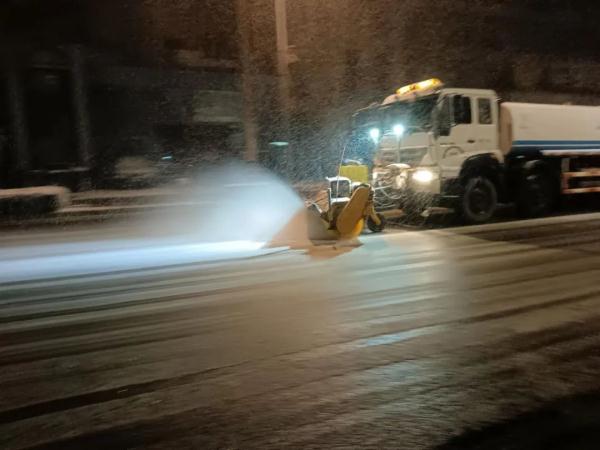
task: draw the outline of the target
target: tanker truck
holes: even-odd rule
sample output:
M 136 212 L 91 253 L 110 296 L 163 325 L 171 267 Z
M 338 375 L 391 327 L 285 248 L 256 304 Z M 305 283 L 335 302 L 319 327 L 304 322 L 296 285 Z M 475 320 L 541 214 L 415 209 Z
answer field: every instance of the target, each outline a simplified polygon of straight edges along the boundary
M 422 213 L 437 208 L 452 208 L 468 223 L 484 223 L 492 217 L 499 203 L 514 203 L 522 217 L 542 216 L 554 208 L 562 196 L 581 195 L 600 191 L 600 107 L 500 102 L 494 90 L 454 88 L 446 87 L 436 78 L 402 87 L 382 102 L 355 113 L 352 136 L 364 153 L 370 153 L 371 181 L 375 188 L 375 205 L 392 204 L 407 211 Z

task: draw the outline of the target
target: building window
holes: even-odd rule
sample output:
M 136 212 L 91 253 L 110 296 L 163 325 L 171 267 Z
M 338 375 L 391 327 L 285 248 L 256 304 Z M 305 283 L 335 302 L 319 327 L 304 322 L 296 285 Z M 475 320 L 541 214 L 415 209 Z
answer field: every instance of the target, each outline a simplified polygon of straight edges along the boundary
M 490 99 L 484 98 L 478 98 L 478 120 L 479 124 L 492 124 L 492 114 L 491 103 Z

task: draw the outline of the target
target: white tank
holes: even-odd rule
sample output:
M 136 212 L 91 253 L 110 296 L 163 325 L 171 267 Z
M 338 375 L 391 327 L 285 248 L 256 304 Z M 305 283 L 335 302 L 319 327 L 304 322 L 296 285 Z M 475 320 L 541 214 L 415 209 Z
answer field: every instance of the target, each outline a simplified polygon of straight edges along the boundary
M 507 154 L 513 149 L 554 149 L 559 150 L 600 148 L 600 107 L 590 106 L 558 105 L 517 103 L 501 103 L 500 110 L 500 147 L 503 153 Z

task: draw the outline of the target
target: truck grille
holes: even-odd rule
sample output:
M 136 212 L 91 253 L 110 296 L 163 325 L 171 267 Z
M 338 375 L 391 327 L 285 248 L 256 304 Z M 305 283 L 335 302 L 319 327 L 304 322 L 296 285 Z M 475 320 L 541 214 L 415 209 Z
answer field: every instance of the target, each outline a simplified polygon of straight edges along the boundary
M 420 164 L 427 151 L 427 147 L 415 147 L 413 148 L 404 148 L 391 150 L 385 150 L 381 152 L 381 162 L 385 165 L 395 163 L 400 163 L 407 164 L 411 166 L 415 166 Z

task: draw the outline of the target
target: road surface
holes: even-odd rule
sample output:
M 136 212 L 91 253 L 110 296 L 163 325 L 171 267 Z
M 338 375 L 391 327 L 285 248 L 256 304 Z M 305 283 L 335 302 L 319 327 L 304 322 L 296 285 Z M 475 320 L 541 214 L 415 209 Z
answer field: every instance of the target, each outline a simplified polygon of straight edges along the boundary
M 528 439 L 536 439 L 537 448 L 550 448 L 557 427 L 543 427 L 543 415 L 530 415 L 582 392 L 592 399 L 600 377 L 600 213 L 468 228 L 394 233 L 364 237 L 362 247 L 318 247 L 308 252 L 295 250 L 235 261 L 145 268 L 36 280 L 34 275 L 0 285 L 0 449 L 241 448 L 490 448 L 501 439 L 518 449 Z M 47 235 L 4 233 L 1 243 L 5 251 L 49 242 L 99 242 L 85 251 L 101 251 L 107 243 L 96 240 L 104 232 L 92 228 Z M 531 425 L 512 435 L 495 423 L 521 417 Z

